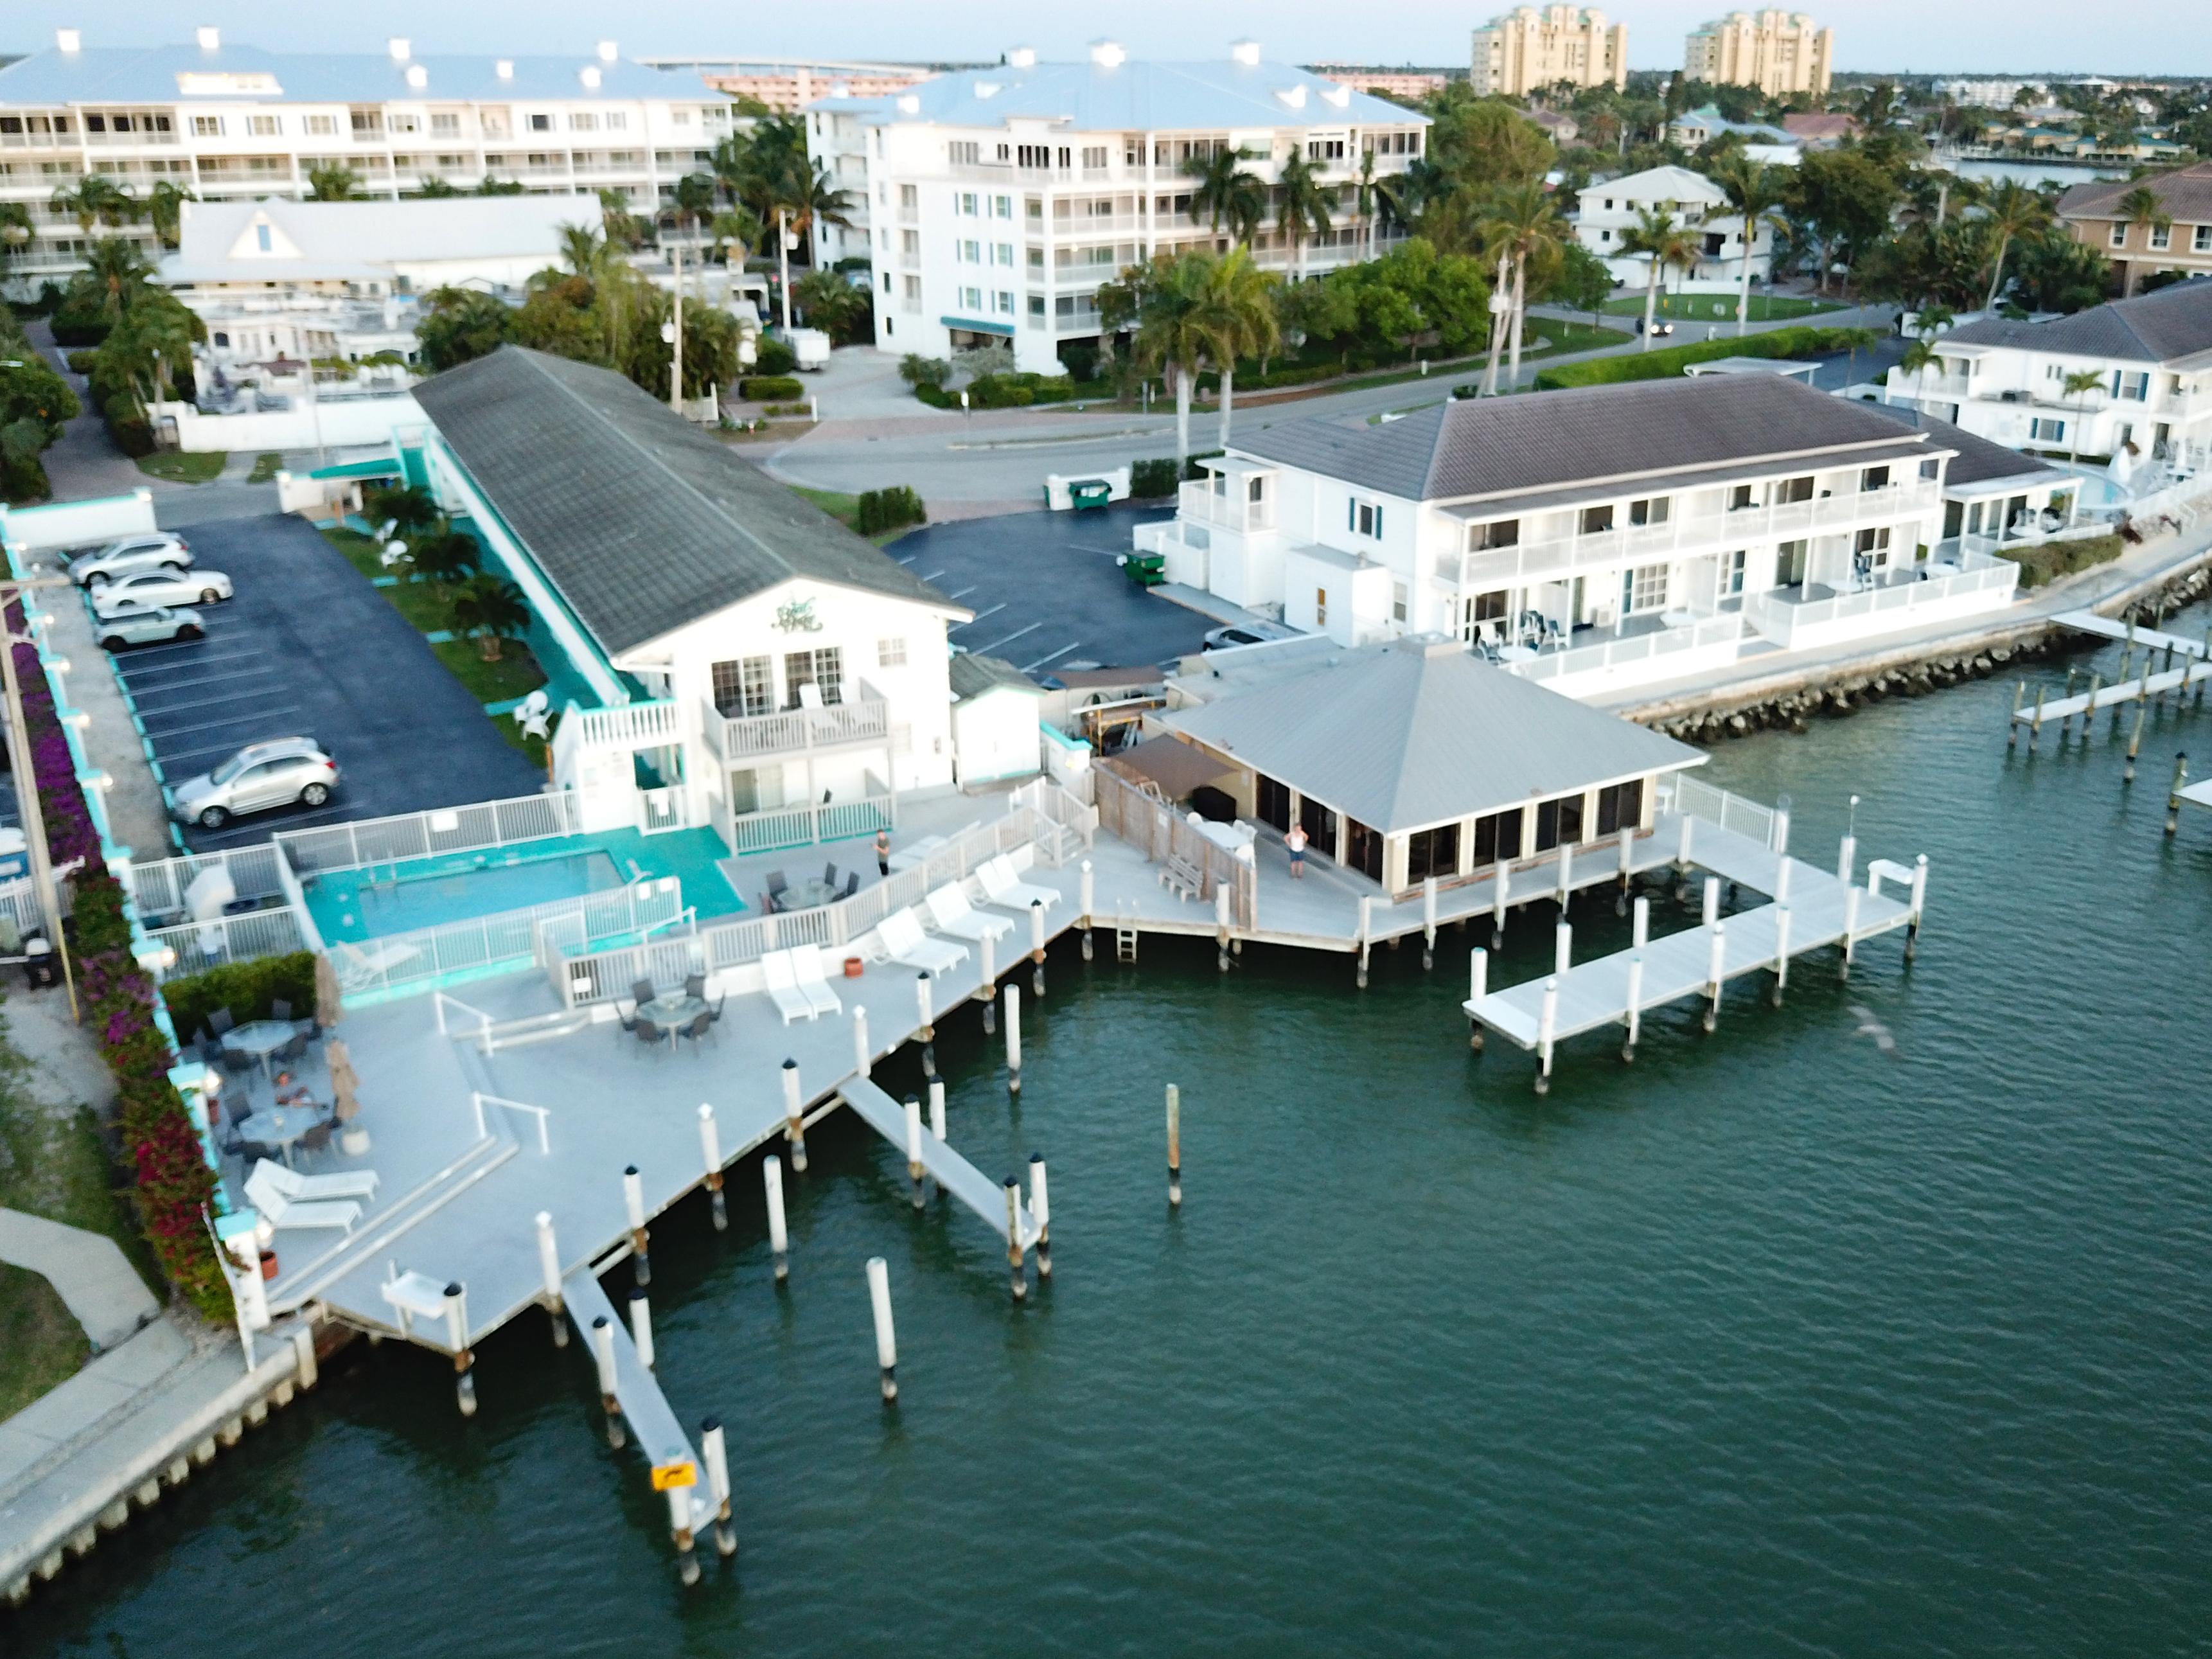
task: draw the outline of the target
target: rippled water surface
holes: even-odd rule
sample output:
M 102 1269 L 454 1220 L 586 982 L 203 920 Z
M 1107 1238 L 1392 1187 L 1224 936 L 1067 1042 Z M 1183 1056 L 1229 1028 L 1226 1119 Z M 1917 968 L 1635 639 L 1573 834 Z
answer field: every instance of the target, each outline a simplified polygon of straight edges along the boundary
M 2004 683 L 1968 688 L 1719 750 L 1706 775 L 1755 797 L 1794 796 L 1796 851 L 1833 848 L 1854 790 L 1863 854 L 1932 859 L 1929 930 L 1909 971 L 1895 938 L 1870 944 L 1847 988 L 1826 957 L 1801 963 L 1783 1009 L 1743 984 L 1708 1039 L 1687 1008 L 1654 1018 L 1632 1068 L 1599 1036 L 1567 1045 L 1548 1100 L 1516 1050 L 1469 1059 L 1458 1009 L 1468 936 L 1449 934 L 1432 977 L 1413 951 L 1383 955 L 1364 996 L 1344 960 L 1255 951 L 1222 980 L 1210 954 L 1148 940 L 1137 968 L 1055 955 L 1051 997 L 1028 1020 L 1024 1103 L 1014 1115 L 972 1018 L 945 1045 L 955 1139 L 994 1173 L 1041 1147 L 1051 1157 L 1057 1279 L 1025 1311 L 1009 1309 L 1002 1253 L 972 1217 L 910 1212 L 901 1159 L 845 1116 L 810 1138 L 815 1170 L 793 1189 L 793 1282 L 775 1292 L 750 1164 L 725 1238 L 695 1206 L 659 1224 L 653 1289 L 663 1379 L 680 1413 L 731 1425 L 742 1553 L 685 1595 L 639 1463 L 605 1448 L 586 1365 L 528 1316 L 484 1348 L 476 1422 L 458 1419 L 442 1360 L 357 1345 L 313 1395 L 0 1625 L 7 1652 L 158 1656 L 946 1653 L 2142 1653 L 2201 1650 L 2212 1615 L 2212 1294 L 2207 1143 L 2212 812 L 2163 842 L 2158 823 L 2175 746 L 2212 753 L 2212 714 L 2154 720 L 2133 794 L 2121 791 L 2118 745 L 2007 759 Z M 902 1345 L 900 1410 L 879 1409 L 862 1261 L 889 1258 Z M 1166 1214 L 1160 1096 L 1184 1086 L 1187 1206 Z M 1548 913 L 1522 919 L 1500 980 L 1535 973 L 1550 950 Z M 1578 945 L 1607 946 L 1619 927 L 1603 905 L 1578 918 Z

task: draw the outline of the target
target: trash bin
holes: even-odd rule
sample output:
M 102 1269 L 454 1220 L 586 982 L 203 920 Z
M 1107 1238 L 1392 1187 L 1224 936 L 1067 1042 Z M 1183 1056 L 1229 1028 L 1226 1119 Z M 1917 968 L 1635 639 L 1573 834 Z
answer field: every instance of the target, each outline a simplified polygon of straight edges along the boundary
M 50 943 L 42 938 L 33 937 L 26 942 L 24 967 L 27 982 L 33 988 L 51 988 L 59 981 L 59 966 Z

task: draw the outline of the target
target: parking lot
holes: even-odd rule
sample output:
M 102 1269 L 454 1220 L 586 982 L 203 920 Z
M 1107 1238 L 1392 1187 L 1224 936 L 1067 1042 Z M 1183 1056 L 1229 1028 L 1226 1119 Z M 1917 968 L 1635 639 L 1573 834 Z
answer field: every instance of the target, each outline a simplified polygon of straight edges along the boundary
M 975 614 L 975 619 L 951 630 L 951 642 L 971 652 L 1001 657 L 1035 678 L 1060 669 L 1159 664 L 1200 649 L 1204 634 L 1217 622 L 1132 585 L 1115 560 L 1130 552 L 1133 527 L 1171 515 L 1159 509 L 1119 507 L 1080 514 L 1032 512 L 957 521 L 915 531 L 889 547 L 890 555 Z
M 527 757 L 505 743 L 476 702 L 396 610 L 317 532 L 298 518 L 273 515 L 194 523 L 185 531 L 198 567 L 230 574 L 238 597 L 202 611 L 207 635 L 199 641 L 123 650 L 114 660 L 171 783 L 211 769 L 246 743 L 289 734 L 314 737 L 337 762 L 343 779 L 337 797 L 319 811 L 295 807 L 256 814 L 214 832 L 188 827 L 185 840 L 196 851 L 250 843 L 285 828 L 394 814 L 536 792 L 545 780 Z

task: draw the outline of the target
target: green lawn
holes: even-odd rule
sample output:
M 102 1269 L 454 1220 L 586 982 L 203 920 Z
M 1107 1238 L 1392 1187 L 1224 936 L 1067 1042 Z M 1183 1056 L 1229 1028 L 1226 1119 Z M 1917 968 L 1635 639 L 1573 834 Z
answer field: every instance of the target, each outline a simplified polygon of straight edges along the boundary
M 1539 357 L 1571 354 L 1622 344 L 1629 337 L 1608 326 L 1564 321 L 1548 317 L 1531 319 L 1528 330 L 1534 338 L 1522 354 L 1524 362 Z
M 148 476 L 170 482 L 198 484 L 209 482 L 221 475 L 228 458 L 225 452 L 196 453 L 158 451 L 137 459 L 137 465 Z
M 258 456 L 247 480 L 251 483 L 261 483 L 273 482 L 283 465 L 282 454 L 264 452 Z
M 1656 316 L 1670 320 L 1731 321 L 1735 318 L 1737 298 L 1733 295 L 1675 295 L 1663 293 L 1657 297 Z M 1838 303 L 1798 297 L 1754 293 L 1749 301 L 1749 321 L 1790 319 L 1844 308 Z M 1642 316 L 1645 298 L 1639 294 L 1608 301 L 1603 309 L 1608 314 Z
M 850 528 L 856 528 L 858 514 L 858 495 L 854 494 L 823 490 L 793 485 L 787 487 Z
M 455 640 L 432 645 L 431 650 L 479 702 L 491 702 L 520 697 L 546 683 L 546 678 L 526 646 L 519 641 L 504 641 L 500 659 L 486 662 L 474 641 Z M 507 726 L 514 723 L 505 716 L 499 717 Z

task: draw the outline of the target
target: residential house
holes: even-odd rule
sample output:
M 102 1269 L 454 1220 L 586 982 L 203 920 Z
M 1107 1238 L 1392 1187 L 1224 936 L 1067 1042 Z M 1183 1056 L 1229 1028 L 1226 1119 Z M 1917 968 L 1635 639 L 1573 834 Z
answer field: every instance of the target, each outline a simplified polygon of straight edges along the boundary
M 1691 377 L 1441 404 L 1373 427 L 1312 419 L 1243 434 L 1181 491 L 1176 520 L 1138 528 L 1137 547 L 1164 554 L 1168 577 L 1349 646 L 1420 633 L 1449 633 L 1560 689 L 1592 696 L 1731 664 L 1747 651 L 1859 638 L 2008 604 L 2017 570 L 1978 555 L 1931 561 L 1943 525 L 1945 466 L 1953 452 L 1927 430 L 1901 429 L 1894 417 L 1772 374 Z
M 2124 290 L 2133 291 L 2147 276 L 2163 271 L 2179 271 L 2191 276 L 2212 274 L 2212 161 L 2202 162 L 2138 179 L 2100 180 L 2071 187 L 2059 199 L 2057 213 L 2076 240 L 2106 252 Z M 2134 222 L 2120 207 L 2121 201 L 2138 188 L 2150 191 L 2166 223 Z
M 1711 83 L 1753 86 L 1769 98 L 1784 99 L 1802 95 L 1825 97 L 1830 88 L 1834 57 L 1833 29 L 1817 26 L 1809 15 L 1765 9 L 1755 14 L 1736 10 L 1687 34 L 1685 46 L 1685 71 L 1689 78 Z
M 1954 452 L 1943 474 L 1943 526 L 1930 554 L 1938 562 L 1954 559 L 1958 553 L 1996 554 L 2075 533 L 2103 533 L 2107 520 L 2081 512 L 2085 476 L 1979 436 L 1911 406 L 1871 403 L 1865 404 L 1928 432 L 1931 441 Z
M 1424 153 L 1427 117 L 1304 70 L 1263 63 L 1256 43 L 1241 42 L 1215 62 L 1132 62 L 1118 44 L 1098 41 L 1083 63 L 1045 64 L 1023 48 L 994 68 L 941 75 L 886 99 L 820 100 L 806 113 L 811 154 L 854 203 L 850 229 L 825 228 L 824 253 L 872 259 L 877 346 L 886 351 L 938 356 L 992 340 L 1010 344 L 1021 370 L 1060 373 L 1060 347 L 1099 340 L 1098 286 L 1156 253 L 1229 247 L 1232 231 L 1193 214 L 1194 167 L 1230 150 L 1245 154 L 1244 168 L 1271 185 L 1294 155 L 1313 167 L 1334 202 L 1328 229 L 1297 240 L 1271 211 L 1251 241 L 1257 263 L 1284 276 L 1316 273 L 1364 260 L 1402 233 L 1358 209 L 1358 179 L 1370 157 L 1377 177 L 1401 173 Z
M 1674 118 L 1668 125 L 1668 139 L 1686 149 L 1695 149 L 1718 137 L 1732 134 L 1744 140 L 1744 153 L 1747 160 L 1773 165 L 1795 166 L 1802 158 L 1804 145 L 1787 131 L 1765 123 L 1729 121 L 1714 106 L 1707 105 Z
M 1688 284 L 1735 286 L 1741 281 L 1744 247 L 1742 216 L 1728 211 L 1726 193 L 1711 180 L 1687 168 L 1665 166 L 1587 185 L 1571 217 L 1580 245 L 1605 261 L 1615 280 L 1642 290 L 1648 283 L 1650 260 L 1644 255 L 1625 252 L 1625 240 L 1645 212 L 1664 213 L 1702 238 L 1699 259 L 1690 271 L 1673 267 L 1662 275 L 1662 287 L 1672 291 Z M 1751 274 L 1754 282 L 1764 283 L 1771 272 L 1774 228 L 1763 221 L 1757 228 L 1752 246 Z
M 953 702 L 951 721 L 958 782 L 963 788 L 1011 777 L 1032 775 L 1039 770 L 1041 711 L 1046 689 L 1003 659 L 963 652 L 950 659 L 949 685 Z
M 523 591 L 536 619 L 531 640 L 564 708 L 554 739 L 555 782 L 580 797 L 584 829 L 713 827 L 733 854 L 870 835 L 895 821 L 900 795 L 950 788 L 967 758 L 989 775 L 1007 768 L 1003 744 L 964 758 L 957 749 L 946 629 L 972 614 L 618 374 L 511 345 L 423 382 L 416 393 L 435 429 L 420 435 L 408 465 Z
M 1473 33 L 1470 86 L 1477 96 L 1524 98 L 1563 82 L 1577 87 L 1612 86 L 1617 92 L 1626 85 L 1626 25 L 1609 22 L 1602 11 L 1567 4 L 1522 6 L 1496 17 Z
M 1784 131 L 1806 149 L 1827 149 L 1835 148 L 1846 138 L 1858 136 L 1863 130 L 1862 123 L 1847 113 L 1827 112 L 1797 112 L 1784 114 L 1781 125 Z
M 2134 452 L 2120 471 L 2132 472 L 2144 461 L 2169 474 L 2193 473 L 2204 468 L 2212 441 L 2212 282 L 2200 278 L 2041 322 L 1990 318 L 1966 324 L 1938 337 L 1939 361 L 1912 377 L 1892 371 L 1891 395 L 1981 436 L 2014 448 L 2100 459 Z M 2069 392 L 2065 382 L 2076 374 L 2097 376 L 2092 389 Z M 2138 485 L 2152 475 L 2136 472 Z

